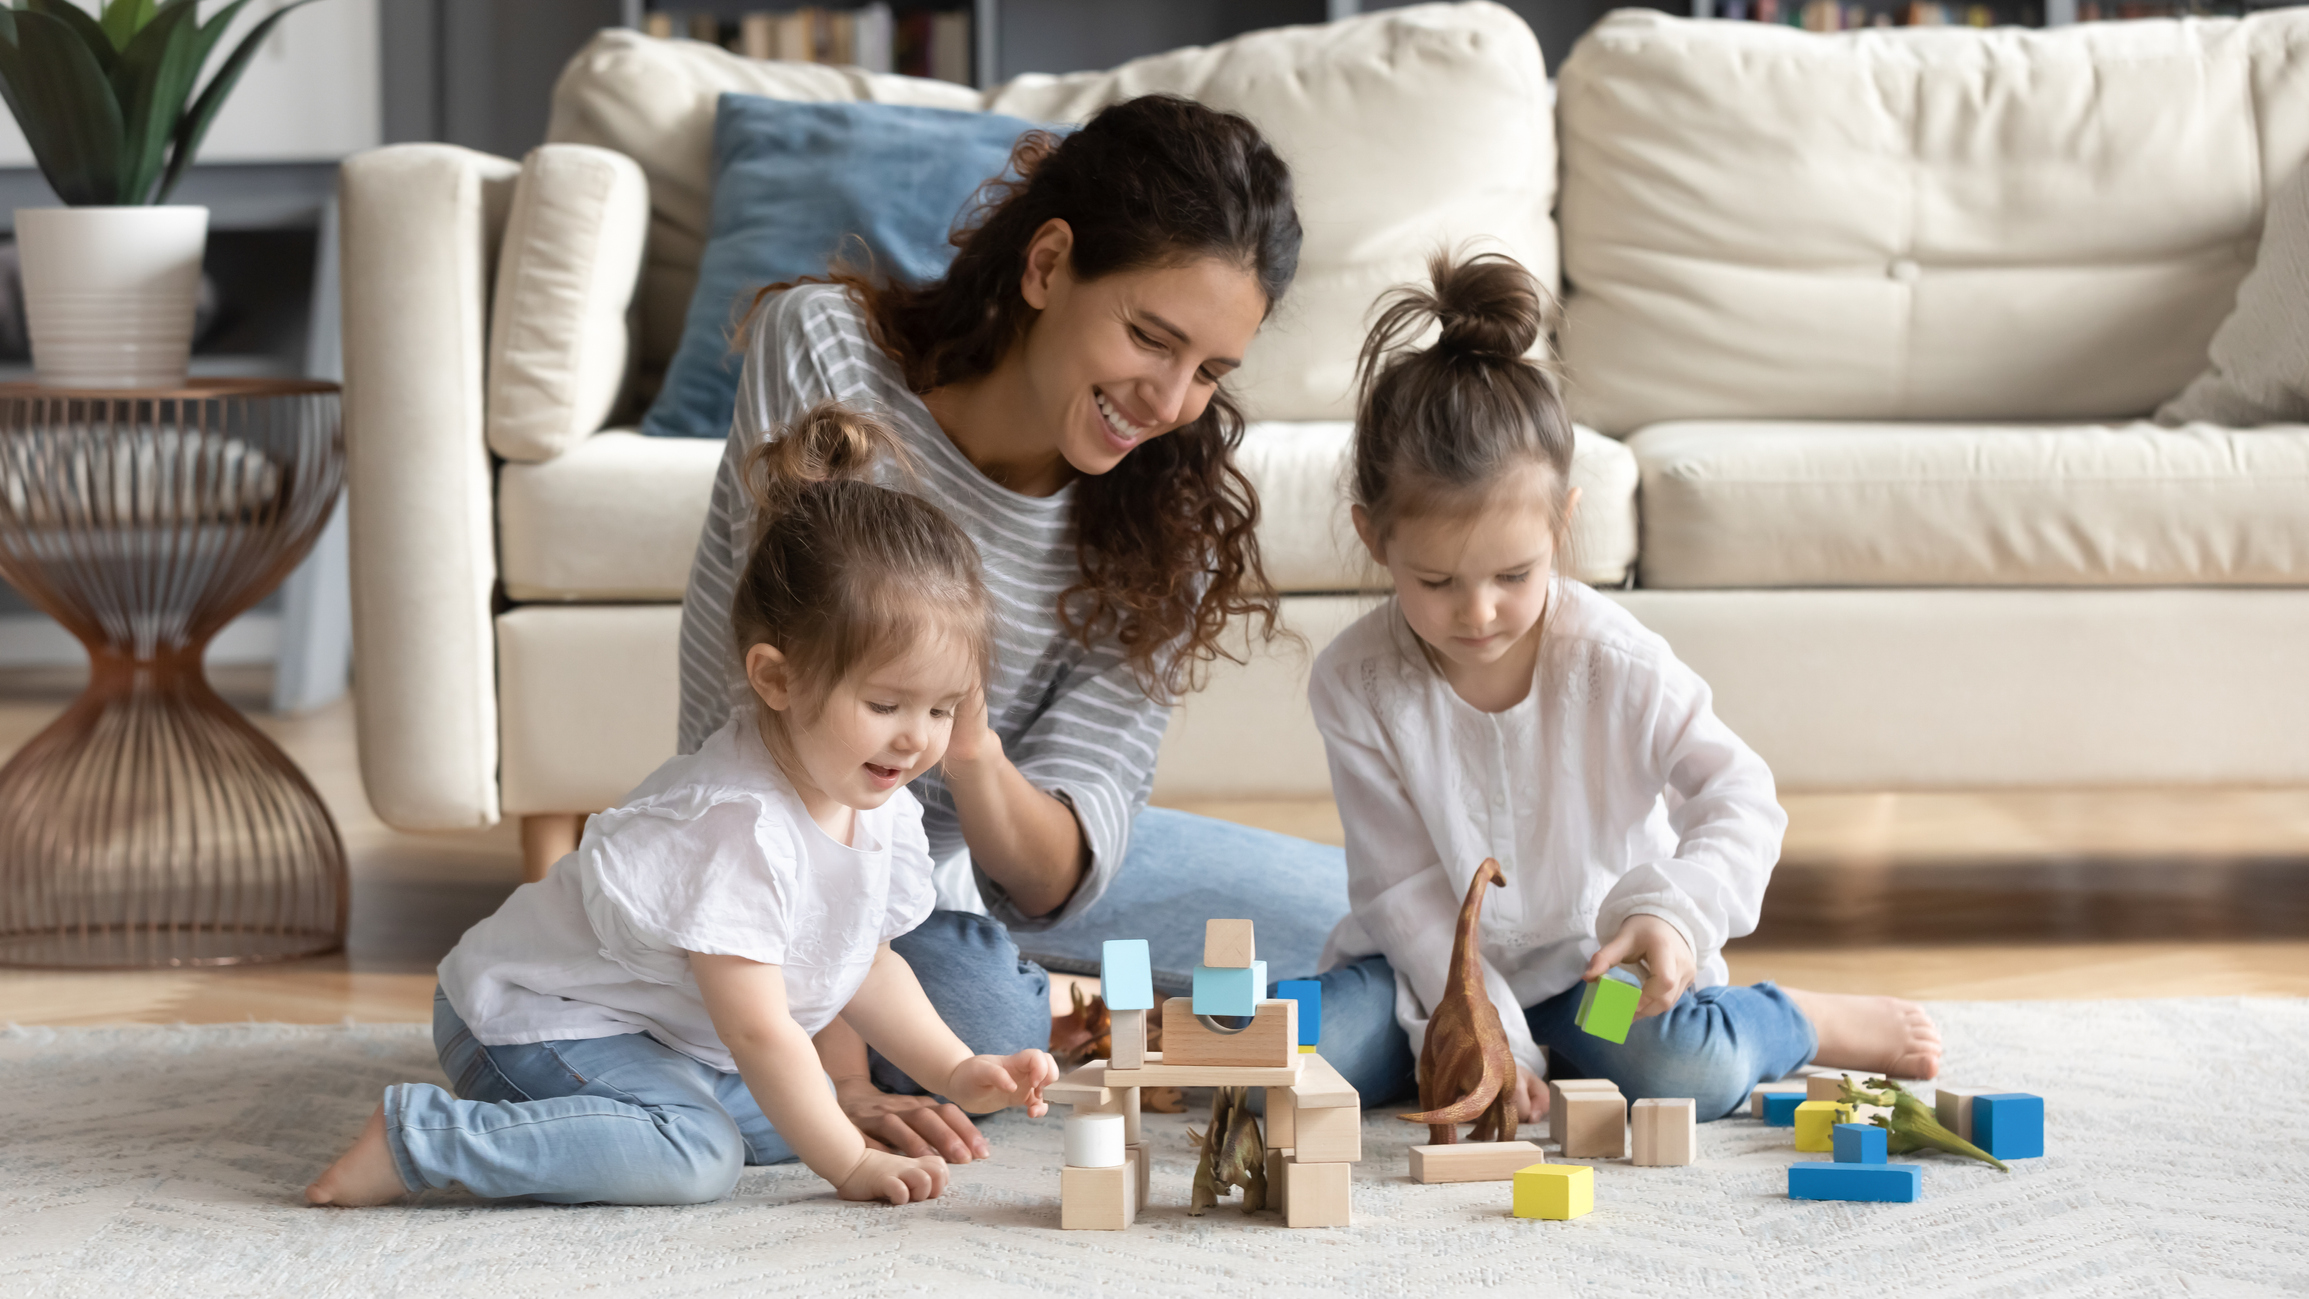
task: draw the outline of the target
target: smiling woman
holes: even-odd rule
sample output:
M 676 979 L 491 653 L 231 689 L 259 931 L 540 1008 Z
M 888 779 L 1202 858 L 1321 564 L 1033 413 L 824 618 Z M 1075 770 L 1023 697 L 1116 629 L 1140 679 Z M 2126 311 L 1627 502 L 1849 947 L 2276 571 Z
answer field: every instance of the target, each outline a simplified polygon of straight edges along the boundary
M 908 959 L 945 1019 L 978 1051 L 1043 1044 L 1051 1027 L 1043 965 L 1092 972 L 1105 937 L 1150 938 L 1161 977 L 1184 981 L 1210 914 L 1252 917 L 1280 975 L 1311 974 L 1323 939 L 1346 910 L 1344 856 L 1336 849 L 1145 807 L 1169 707 L 1224 650 L 1221 637 L 1237 619 L 1272 638 L 1277 604 L 1256 548 L 1257 495 L 1232 460 L 1245 426 L 1224 385 L 1296 273 L 1300 236 L 1288 169 L 1249 121 L 1175 97 L 1150 96 L 1111 105 L 1066 137 L 1030 132 L 955 231 L 956 256 L 941 280 L 895 284 L 841 266 L 822 281 L 770 286 L 755 299 L 730 439 L 684 602 L 682 749 L 695 749 L 751 694 L 732 646 L 730 593 L 753 532 L 740 471 L 758 446 L 825 401 L 875 413 L 897 432 L 913 463 L 878 478 L 938 504 L 979 547 L 999 626 L 984 696 L 962 710 L 940 768 L 914 779 L 937 872 L 939 911 L 893 946 Z M 864 1050 L 838 1020 L 818 1041 L 853 1119 L 901 1149 L 963 1153 L 967 1132 L 875 1094 Z M 877 1064 L 871 1076 L 897 1091 L 912 1088 Z

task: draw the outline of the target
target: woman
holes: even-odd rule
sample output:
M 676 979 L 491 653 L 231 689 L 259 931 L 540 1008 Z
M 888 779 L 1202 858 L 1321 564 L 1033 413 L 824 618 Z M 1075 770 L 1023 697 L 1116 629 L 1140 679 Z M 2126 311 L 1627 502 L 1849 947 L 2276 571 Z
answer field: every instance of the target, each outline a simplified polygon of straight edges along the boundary
M 874 283 L 856 274 L 765 290 L 754 306 L 732 432 L 684 602 L 681 747 L 692 751 L 745 695 L 729 632 L 729 590 L 752 527 L 734 472 L 754 445 L 823 400 L 879 412 L 898 428 L 918 463 L 890 480 L 939 504 L 979 545 L 1003 626 L 996 671 L 980 708 L 958 722 L 942 771 L 915 782 L 938 871 L 939 911 L 895 946 L 918 973 L 942 1016 L 977 1053 L 1005 1053 L 1048 1042 L 1047 965 L 1089 972 L 1106 937 L 1150 938 L 1160 987 L 1183 993 L 1209 916 L 1250 916 L 1273 976 L 1311 975 L 1324 938 L 1346 910 L 1343 855 L 1333 848 L 1144 806 L 1170 705 L 1222 651 L 1220 635 L 1238 615 L 1273 637 L 1277 603 L 1259 564 L 1256 493 L 1230 460 L 1244 421 L 1221 387 L 1294 276 L 1301 237 L 1287 168 L 1248 121 L 1170 96 L 1117 103 L 1063 139 L 1030 133 L 957 241 L 946 277 L 918 288 Z M 847 1111 L 872 1135 L 911 1155 L 933 1148 L 959 1162 L 986 1148 L 959 1112 L 885 1096 L 868 1079 L 910 1091 L 837 1021 L 818 1041 Z

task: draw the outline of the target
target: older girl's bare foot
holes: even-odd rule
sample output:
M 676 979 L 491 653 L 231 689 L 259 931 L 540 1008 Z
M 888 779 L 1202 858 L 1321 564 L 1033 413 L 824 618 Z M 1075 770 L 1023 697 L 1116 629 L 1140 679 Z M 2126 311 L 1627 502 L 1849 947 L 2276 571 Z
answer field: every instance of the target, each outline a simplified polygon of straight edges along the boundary
M 396 1168 L 386 1139 L 383 1110 L 380 1104 L 351 1146 L 306 1188 L 305 1195 L 310 1204 L 362 1207 L 387 1203 L 408 1193 Z
M 1929 1080 L 1938 1076 L 1943 1044 L 1938 1028 L 1919 1004 L 1894 997 L 1819 993 L 1790 988 L 1782 988 L 1812 1022 L 1819 1040 L 1814 1065 L 1884 1074 L 1896 1078 Z

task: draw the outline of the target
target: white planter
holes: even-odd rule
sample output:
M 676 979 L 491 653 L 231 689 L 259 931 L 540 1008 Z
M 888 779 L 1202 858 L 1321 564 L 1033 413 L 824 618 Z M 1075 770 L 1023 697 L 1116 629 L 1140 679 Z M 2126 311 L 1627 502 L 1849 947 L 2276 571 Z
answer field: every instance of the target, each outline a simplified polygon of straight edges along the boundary
M 82 388 L 180 387 L 185 384 L 209 209 L 196 206 L 120 206 L 17 209 L 15 218 L 28 327 L 38 379 L 48 386 Z

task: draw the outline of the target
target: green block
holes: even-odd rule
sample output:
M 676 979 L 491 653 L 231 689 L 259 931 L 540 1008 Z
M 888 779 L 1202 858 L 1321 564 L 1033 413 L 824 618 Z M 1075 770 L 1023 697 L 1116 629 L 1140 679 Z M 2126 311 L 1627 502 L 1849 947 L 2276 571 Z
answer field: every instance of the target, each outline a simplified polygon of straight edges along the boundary
M 1585 1032 L 1617 1044 L 1625 1042 L 1641 997 L 1641 987 L 1607 975 L 1587 985 L 1576 1015 L 1576 1022 Z

